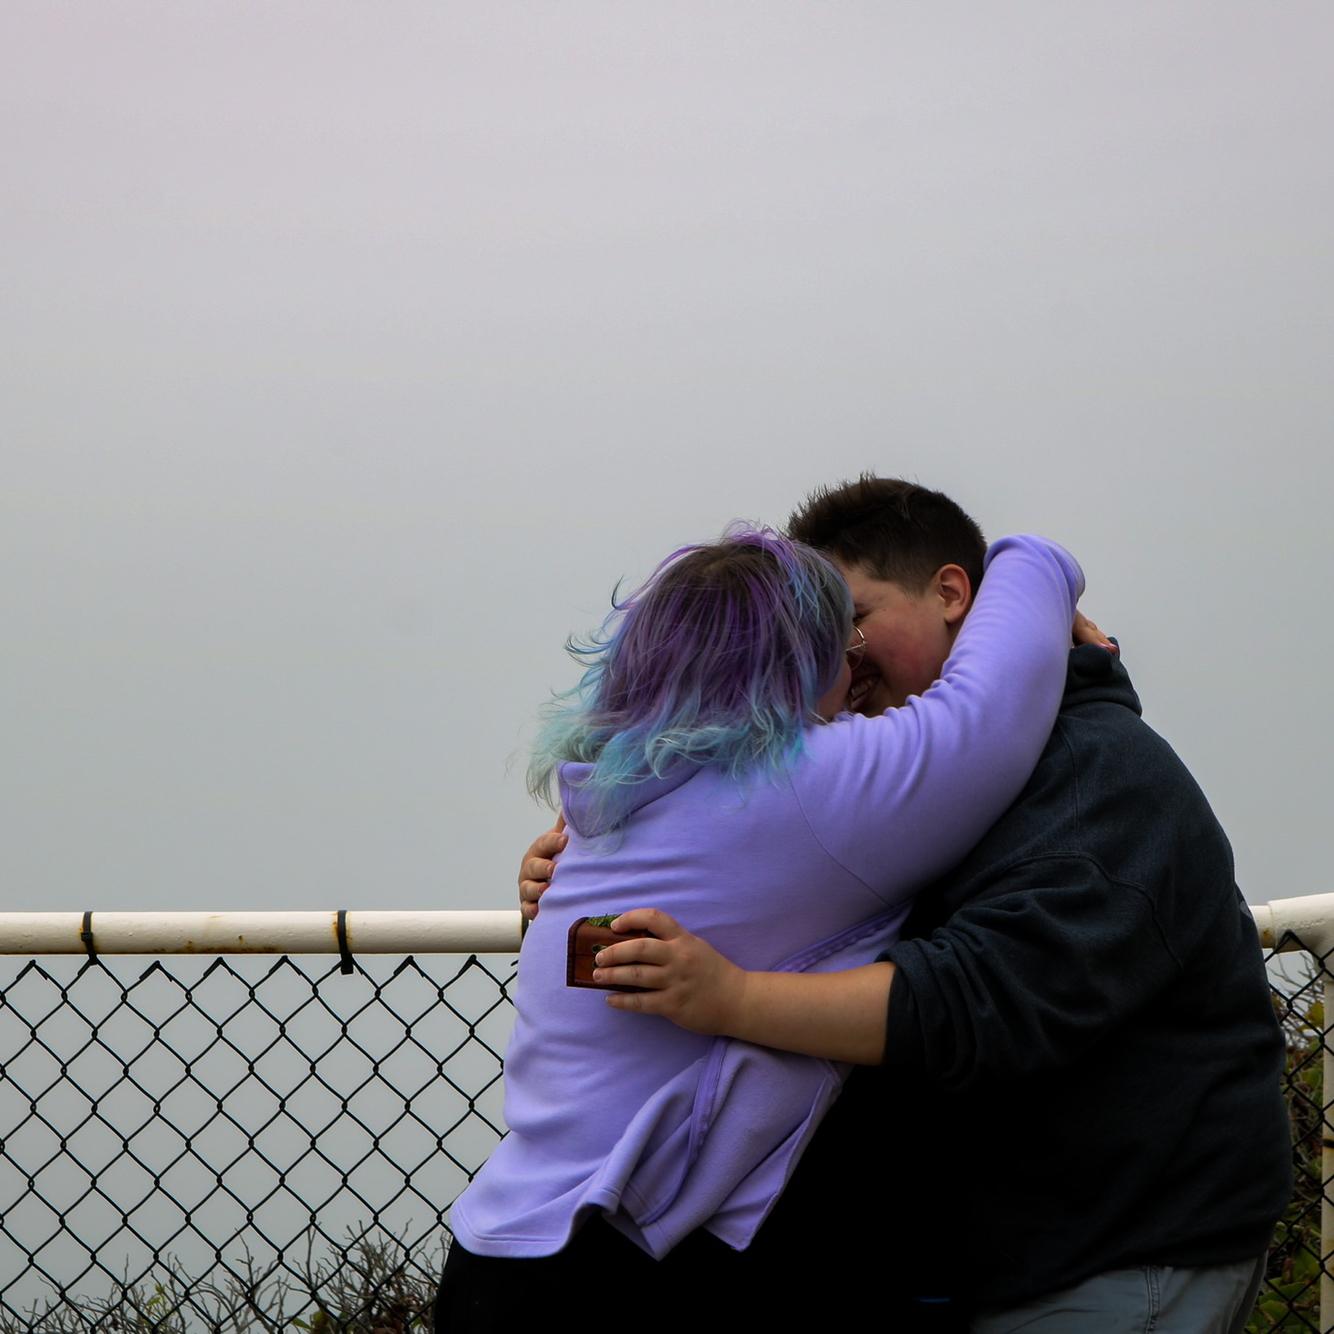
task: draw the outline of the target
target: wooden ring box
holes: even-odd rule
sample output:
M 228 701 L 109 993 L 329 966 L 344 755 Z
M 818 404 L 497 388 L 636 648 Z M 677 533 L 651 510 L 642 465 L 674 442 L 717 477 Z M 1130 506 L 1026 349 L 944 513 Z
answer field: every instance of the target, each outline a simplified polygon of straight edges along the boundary
M 627 940 L 648 937 L 651 933 L 642 929 L 626 933 L 618 933 L 588 917 L 580 917 L 571 925 L 567 939 L 567 967 L 566 986 L 625 992 L 635 992 L 647 990 L 641 987 L 615 985 L 593 981 L 594 959 L 597 952 L 605 947 Z

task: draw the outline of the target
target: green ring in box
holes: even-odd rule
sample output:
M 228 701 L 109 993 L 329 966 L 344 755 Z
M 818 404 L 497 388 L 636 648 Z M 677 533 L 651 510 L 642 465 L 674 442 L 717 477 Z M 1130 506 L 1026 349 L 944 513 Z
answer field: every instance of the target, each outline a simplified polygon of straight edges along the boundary
M 623 934 L 612 931 L 609 925 L 619 914 L 615 913 L 597 917 L 582 917 L 575 920 L 570 927 L 567 939 L 567 986 L 625 992 L 639 992 L 647 988 L 595 982 L 592 978 L 595 954 L 605 947 L 627 940 L 641 938 L 651 935 L 647 930 L 637 930 Z

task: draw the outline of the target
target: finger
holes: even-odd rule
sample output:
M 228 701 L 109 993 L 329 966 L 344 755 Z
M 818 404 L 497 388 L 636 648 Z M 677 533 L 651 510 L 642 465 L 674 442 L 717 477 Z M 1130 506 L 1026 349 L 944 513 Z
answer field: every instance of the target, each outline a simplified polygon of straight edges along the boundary
M 526 880 L 520 882 L 520 900 L 523 905 L 536 905 L 549 886 L 548 882 L 542 881 Z
M 612 1008 L 646 1014 L 667 1014 L 672 1010 L 673 1002 L 664 991 L 645 989 L 637 991 L 613 991 L 606 994 L 605 999 Z M 619 983 L 615 985 L 631 985 L 648 987 L 648 983 Z
M 666 913 L 654 908 L 643 908 L 630 910 L 621 914 L 611 924 L 611 929 L 619 933 L 624 933 L 634 930 L 645 930 L 661 940 L 671 940 L 687 933 L 680 923 Z
M 538 836 L 526 851 L 521 862 L 520 878 L 536 878 L 526 875 L 526 869 L 531 861 L 553 859 L 563 851 L 568 842 L 568 834 L 564 832 L 562 820 L 556 827 Z
M 538 904 L 534 901 L 527 901 L 521 902 L 521 915 L 525 921 L 530 921 L 535 920 L 538 912 Z
M 568 842 L 568 833 L 553 830 L 539 837 L 529 850 L 530 857 L 554 858 L 564 849 Z
M 665 993 L 656 991 L 643 991 L 639 992 L 610 992 L 603 998 L 611 1008 L 628 1012 L 652 1015 L 664 1015 L 671 1018 L 674 1012 L 673 1002 Z
M 544 858 L 534 856 L 529 858 L 523 863 L 520 873 L 520 882 L 531 881 L 545 883 L 551 879 L 555 868 L 555 862 Z
M 595 957 L 595 967 L 600 968 L 610 968 L 633 963 L 644 963 L 659 967 L 669 962 L 672 953 L 671 947 L 662 940 L 646 937 L 612 944 L 598 951 Z
M 656 990 L 661 990 L 671 985 L 671 979 L 662 968 L 641 964 L 634 964 L 611 968 L 594 968 L 593 979 L 598 985 L 620 987 L 632 987 Z
M 1076 611 L 1072 628 L 1072 639 L 1077 645 L 1094 644 L 1114 654 L 1119 651 L 1117 645 L 1105 635 L 1097 624 L 1081 612 Z

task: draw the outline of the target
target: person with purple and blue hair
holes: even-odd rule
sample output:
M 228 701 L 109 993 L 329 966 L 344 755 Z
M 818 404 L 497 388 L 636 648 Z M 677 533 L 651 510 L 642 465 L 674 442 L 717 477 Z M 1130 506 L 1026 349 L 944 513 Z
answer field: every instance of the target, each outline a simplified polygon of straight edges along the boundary
M 823 556 L 770 530 L 734 523 L 718 545 L 684 547 L 666 557 L 644 587 L 620 603 L 586 645 L 570 640 L 566 649 L 585 669 L 578 684 L 546 710 L 528 773 L 530 793 L 558 804 L 560 766 L 573 762 L 591 766 L 578 780 L 587 801 L 616 805 L 615 826 L 627 815 L 626 790 L 663 773 L 678 760 L 713 767 L 738 780 L 754 770 L 776 772 L 798 756 L 813 715 L 830 718 L 847 693 L 839 675 L 830 683 L 831 664 L 844 658 L 852 620 L 852 602 L 845 580 Z
M 1059 704 L 1082 573 L 1066 551 L 1034 537 L 1003 538 L 987 551 L 987 578 L 964 625 L 966 578 L 940 582 L 941 615 L 959 631 L 938 683 L 912 706 L 872 718 L 846 712 L 853 662 L 863 650 L 845 580 L 818 552 L 769 530 L 733 525 L 718 544 L 679 549 L 614 610 L 591 644 L 570 647 L 585 669 L 577 687 L 548 708 L 528 778 L 534 792 L 558 794 L 569 842 L 520 954 L 515 1028 L 506 1057 L 506 1137 L 452 1209 L 452 1244 L 437 1304 L 437 1328 L 508 1329 L 548 1313 L 565 1285 L 622 1280 L 637 1271 L 678 1278 L 677 1291 L 689 1297 L 703 1274 L 724 1279 L 758 1230 L 843 1081 L 845 1066 L 687 1031 L 659 1018 L 639 1019 L 566 982 L 566 935 L 575 920 L 652 902 L 746 969 L 826 971 L 870 963 L 896 934 L 917 889 L 956 860 L 1019 793 L 1047 739 Z M 657 1317 L 666 1320 L 669 1303 L 656 1292 Z M 883 817 L 864 819 L 872 800 Z

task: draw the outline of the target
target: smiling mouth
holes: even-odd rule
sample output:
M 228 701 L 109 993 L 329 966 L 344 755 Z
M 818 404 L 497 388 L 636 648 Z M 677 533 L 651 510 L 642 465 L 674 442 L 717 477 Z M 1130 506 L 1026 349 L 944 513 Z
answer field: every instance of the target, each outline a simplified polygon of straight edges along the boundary
M 848 694 L 847 709 L 853 712 L 860 712 L 862 706 L 880 679 L 875 675 L 868 675 L 852 683 Z

